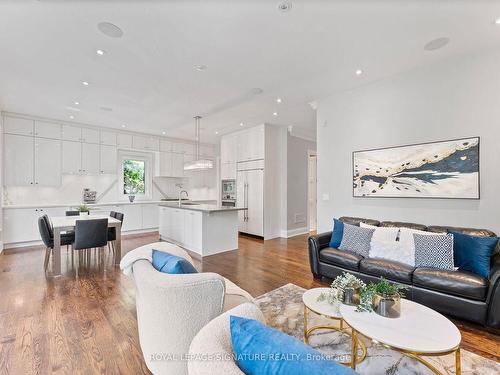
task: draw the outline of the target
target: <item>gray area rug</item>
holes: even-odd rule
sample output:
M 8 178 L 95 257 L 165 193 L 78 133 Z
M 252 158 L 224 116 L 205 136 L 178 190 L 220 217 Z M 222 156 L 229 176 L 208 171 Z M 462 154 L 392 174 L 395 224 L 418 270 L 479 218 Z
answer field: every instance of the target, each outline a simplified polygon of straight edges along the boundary
M 267 324 L 303 341 L 303 312 L 302 295 L 305 289 L 293 284 L 288 284 L 258 297 L 254 300 L 265 316 Z M 433 375 L 432 371 L 417 361 L 393 350 L 384 348 L 365 339 L 364 341 L 367 347 L 367 355 L 365 360 L 356 366 L 356 371 L 363 375 L 428 375 Z M 340 361 L 346 362 L 350 360 L 351 341 L 349 336 L 335 331 L 319 330 L 310 337 L 310 345 L 319 350 L 336 358 Z M 493 375 L 500 374 L 500 364 L 496 362 L 462 349 L 461 356 L 462 374 Z M 441 357 L 426 357 L 425 359 L 441 370 L 443 374 L 455 374 L 455 358 L 453 354 Z M 323 324 L 331 325 L 337 323 L 309 312 L 308 326 Z

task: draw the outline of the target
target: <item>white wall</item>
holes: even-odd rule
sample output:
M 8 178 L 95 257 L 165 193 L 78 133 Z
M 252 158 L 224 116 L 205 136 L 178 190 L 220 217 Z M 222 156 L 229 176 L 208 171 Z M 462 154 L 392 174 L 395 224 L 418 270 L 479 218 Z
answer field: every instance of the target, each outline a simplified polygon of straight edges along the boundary
M 398 220 L 429 224 L 441 224 L 488 228 L 500 234 L 500 149 L 498 145 L 500 138 L 500 51 L 452 59 L 419 69 L 357 89 L 329 97 L 319 102 L 317 116 L 318 162 L 318 232 L 330 230 L 332 218 L 344 215 L 367 217 L 383 220 Z M 471 136 L 481 136 L 480 158 L 481 200 L 471 200 L 371 198 L 352 198 L 352 151 L 430 141 L 443 140 Z
M 307 209 L 308 211 L 308 151 L 312 151 L 316 150 L 316 143 L 288 134 L 287 141 L 287 211 L 287 229 L 289 233 L 303 233 L 308 232 Z

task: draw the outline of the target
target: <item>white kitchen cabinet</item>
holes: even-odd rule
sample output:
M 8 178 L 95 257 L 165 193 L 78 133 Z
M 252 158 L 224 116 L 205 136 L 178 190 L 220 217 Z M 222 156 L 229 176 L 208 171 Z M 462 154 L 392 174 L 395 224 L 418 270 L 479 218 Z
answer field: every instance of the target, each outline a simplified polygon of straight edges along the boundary
M 4 116 L 4 132 L 9 134 L 24 135 L 29 136 L 33 135 L 33 120 L 7 116 Z
M 171 239 L 178 243 L 184 243 L 184 216 L 185 210 L 179 209 L 173 209 L 170 215 L 171 223 L 170 227 Z
M 61 125 L 59 124 L 52 123 L 40 121 L 35 121 L 34 124 L 35 128 L 34 135 L 37 137 L 49 138 L 54 139 L 61 139 Z
M 183 143 L 178 142 L 174 142 L 172 145 L 172 152 L 179 153 L 183 153 L 185 152 L 184 145 Z
M 115 210 L 124 213 L 124 219 L 122 227 L 122 231 L 127 231 L 138 230 L 142 229 L 142 208 L 140 204 L 131 204 L 127 205 L 123 205 L 117 206 Z
M 33 137 L 20 135 L 5 134 L 4 139 L 4 145 L 5 149 L 4 154 L 5 158 L 4 162 L 5 168 L 5 185 L 10 186 L 19 186 L 34 185 L 34 180 L 33 176 L 34 170 L 34 156 Z
M 253 170 L 238 171 L 237 176 L 237 206 L 247 208 L 247 211 L 239 211 L 239 223 L 238 227 L 241 232 L 247 233 L 260 236 L 264 236 L 264 185 L 263 170 L 255 169 Z
M 258 126 L 253 128 L 237 133 L 237 161 L 240 162 L 252 160 L 264 159 L 265 149 L 265 143 L 264 126 Z
M 115 146 L 109 145 L 100 145 L 100 174 L 117 174 L 117 150 Z
M 100 174 L 100 158 L 99 145 L 91 143 L 81 143 L 81 169 L 83 174 Z
M 9 244 L 22 242 L 37 241 L 41 240 L 38 227 L 38 218 L 46 213 L 49 217 L 54 216 L 64 216 L 67 207 L 42 208 L 8 208 L 4 209 L 3 222 L 3 240 L 4 244 Z
M 193 144 L 188 143 L 184 143 L 182 146 L 183 153 L 191 155 L 195 155 L 196 151 L 195 145 Z
M 81 141 L 82 137 L 82 131 L 80 127 L 73 126 L 69 125 L 63 125 L 62 128 L 62 138 L 63 140 L 74 141 Z
M 101 130 L 100 133 L 100 144 L 112 146 L 116 146 L 117 144 L 117 136 L 115 132 Z
M 172 150 L 172 142 L 168 140 L 164 139 L 161 139 L 160 141 L 159 150 L 162 152 L 171 152 Z
M 202 248 L 202 212 L 193 211 L 189 210 L 184 210 L 184 233 L 182 242 L 187 249 L 192 250 L 197 252 L 201 252 Z
M 99 130 L 95 129 L 87 128 L 82 128 L 81 130 L 81 134 L 82 142 L 97 144 L 100 143 L 100 137 Z
M 146 149 L 148 150 L 155 151 L 159 151 L 160 147 L 160 143 L 158 138 L 152 137 L 148 137 L 146 140 Z
M 172 175 L 172 153 L 168 152 L 161 152 L 160 155 L 160 176 L 167 177 L 171 177 Z
M 117 136 L 117 146 L 121 147 L 122 148 L 132 148 L 133 143 L 133 139 L 132 135 L 125 133 L 118 133 Z
M 210 145 L 200 145 L 200 155 L 206 157 L 215 157 L 214 146 Z
M 62 174 L 78 174 L 82 173 L 81 160 L 81 143 L 73 141 L 62 141 Z
M 35 185 L 44 186 L 61 186 L 61 140 L 42 138 L 34 138 L 35 145 L 34 156 L 35 154 L 34 163 L 34 181 Z
M 159 212 L 159 231 L 160 235 L 167 239 L 171 238 L 171 232 L 170 227 L 171 223 L 171 219 L 170 215 L 172 211 L 170 208 L 159 206 L 158 210 Z
M 236 179 L 236 163 L 221 163 L 221 179 L 224 180 L 232 179 Z
M 147 143 L 147 138 L 143 136 L 134 135 L 132 138 L 132 147 L 135 149 L 146 149 Z
M 158 205 L 156 204 L 142 204 L 142 229 L 158 228 L 159 226 L 159 216 Z
M 172 177 L 183 177 L 184 175 L 184 156 L 185 155 L 181 154 L 172 153 L 171 155 L 172 159 Z

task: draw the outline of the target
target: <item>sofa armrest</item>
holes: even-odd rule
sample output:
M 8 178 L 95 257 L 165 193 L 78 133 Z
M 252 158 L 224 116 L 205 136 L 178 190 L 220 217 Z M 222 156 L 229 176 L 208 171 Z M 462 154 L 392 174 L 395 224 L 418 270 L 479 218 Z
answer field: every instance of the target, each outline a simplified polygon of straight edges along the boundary
M 319 277 L 319 251 L 324 248 L 328 247 L 331 239 L 332 232 L 331 231 L 308 237 L 309 255 L 309 259 L 310 263 L 311 271 L 315 277 Z
M 487 299 L 486 301 L 488 305 L 488 312 L 486 324 L 487 326 L 499 329 L 500 327 L 500 254 L 496 253 L 498 254 L 494 255 L 491 263 L 490 276 L 489 280 L 490 282 Z

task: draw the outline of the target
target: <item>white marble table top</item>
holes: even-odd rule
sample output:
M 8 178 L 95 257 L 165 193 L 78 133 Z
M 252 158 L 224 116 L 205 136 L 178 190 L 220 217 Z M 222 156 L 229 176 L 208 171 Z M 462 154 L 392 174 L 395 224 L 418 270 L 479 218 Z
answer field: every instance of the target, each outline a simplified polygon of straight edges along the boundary
M 431 353 L 435 354 L 449 352 L 457 348 L 461 340 L 461 335 L 457 327 L 447 318 L 430 308 L 402 298 L 401 303 L 401 316 L 397 318 L 385 318 L 373 312 L 356 312 L 354 306 L 341 305 L 340 311 L 345 322 L 363 335 L 381 343 L 391 346 L 397 349 L 421 353 Z
M 317 299 L 321 293 L 330 293 L 331 288 L 315 288 L 306 291 L 303 295 L 302 298 L 304 305 L 310 310 L 316 313 L 327 317 L 336 318 L 342 318 L 339 309 L 340 304 L 339 303 L 332 305 L 326 300 L 321 301 L 317 301 Z
M 108 226 L 118 226 L 121 222 L 117 219 L 108 216 L 88 215 L 83 215 L 81 216 L 58 216 L 50 217 L 51 223 L 52 221 L 53 228 L 58 228 L 58 229 L 62 228 L 75 227 L 77 220 L 86 220 L 108 218 Z

